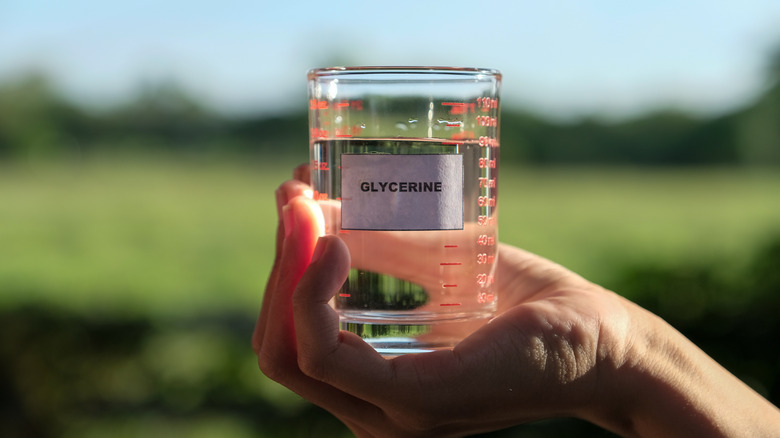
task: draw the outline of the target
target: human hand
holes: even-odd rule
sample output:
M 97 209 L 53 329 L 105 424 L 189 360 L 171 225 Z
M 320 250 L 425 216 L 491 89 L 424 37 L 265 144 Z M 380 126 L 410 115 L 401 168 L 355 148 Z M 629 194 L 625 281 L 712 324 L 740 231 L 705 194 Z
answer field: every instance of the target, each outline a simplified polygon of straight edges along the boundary
M 335 414 L 359 436 L 460 436 L 556 416 L 576 416 L 628 435 L 659 432 L 689 436 L 720 430 L 706 421 L 713 412 L 723 413 L 692 393 L 699 389 L 680 379 L 694 375 L 714 398 L 722 395 L 713 386 L 724 385 L 735 390 L 756 407 L 761 404 L 696 348 L 662 321 L 622 298 L 541 257 L 501 244 L 498 271 L 501 310 L 496 318 L 467 337 L 452 350 L 402 356 L 387 360 L 352 333 L 338 331 L 338 317 L 328 302 L 346 278 L 351 263 L 348 248 L 342 240 L 332 236 L 321 237 L 323 222 L 318 204 L 304 196 L 308 186 L 300 181 L 289 181 L 277 191 L 280 216 L 276 256 L 253 341 L 261 369 L 272 378 Z M 697 422 L 680 422 L 671 414 L 674 408 L 694 402 Z M 664 411 L 669 418 L 648 421 Z M 652 404 L 661 399 L 667 405 Z

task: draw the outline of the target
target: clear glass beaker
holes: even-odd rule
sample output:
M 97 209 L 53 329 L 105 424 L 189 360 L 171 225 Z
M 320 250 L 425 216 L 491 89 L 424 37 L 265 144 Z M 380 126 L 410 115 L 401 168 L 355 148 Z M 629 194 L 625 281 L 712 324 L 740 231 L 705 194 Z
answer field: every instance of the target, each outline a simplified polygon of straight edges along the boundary
M 349 247 L 353 263 L 349 277 L 333 300 L 343 328 L 358 334 L 385 356 L 450 348 L 494 315 L 497 302 L 496 283 L 499 132 L 499 96 L 501 76 L 497 70 L 468 68 L 420 67 L 333 67 L 308 72 L 311 182 L 325 217 L 327 233 L 338 235 Z

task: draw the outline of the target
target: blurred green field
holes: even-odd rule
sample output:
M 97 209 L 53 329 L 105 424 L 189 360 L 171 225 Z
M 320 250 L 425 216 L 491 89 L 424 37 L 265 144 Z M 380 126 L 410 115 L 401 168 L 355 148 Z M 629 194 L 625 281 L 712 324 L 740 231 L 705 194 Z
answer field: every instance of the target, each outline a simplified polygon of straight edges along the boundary
M 262 288 L 271 263 L 275 222 L 273 190 L 290 175 L 294 162 L 272 159 L 266 162 L 206 161 L 134 158 L 51 164 L 21 164 L 0 166 L 0 306 L 7 307 L 30 303 L 45 303 L 75 311 L 128 312 L 162 316 L 219 310 L 257 311 Z M 544 255 L 610 287 L 623 266 L 643 264 L 669 266 L 685 261 L 723 262 L 735 267 L 770 234 L 780 232 L 780 175 L 770 171 L 734 169 L 518 168 L 503 167 L 500 174 L 500 239 Z
M 271 266 L 275 228 L 274 189 L 289 176 L 296 162 L 270 158 L 266 162 L 140 157 L 0 165 L 0 365 L 0 384 L 13 389 L 5 403 L 17 412 L 0 420 L 0 427 L 11 436 L 89 437 L 94 436 L 144 436 L 249 437 L 352 436 L 337 420 L 259 373 L 249 342 L 264 283 Z M 668 320 L 739 377 L 776 403 L 780 362 L 773 350 L 765 350 L 778 336 L 777 264 L 780 259 L 780 174 L 766 170 L 725 169 L 529 168 L 504 166 L 500 175 L 500 239 L 549 257 L 632 298 Z M 520 426 L 484 436 L 498 437 L 573 436 L 612 436 L 597 427 L 578 420 L 563 419 Z

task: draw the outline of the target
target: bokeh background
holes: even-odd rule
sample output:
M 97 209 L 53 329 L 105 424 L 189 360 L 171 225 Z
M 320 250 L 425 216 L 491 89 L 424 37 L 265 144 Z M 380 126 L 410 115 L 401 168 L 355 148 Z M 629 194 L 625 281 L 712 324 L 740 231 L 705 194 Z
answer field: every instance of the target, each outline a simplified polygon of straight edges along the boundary
M 780 400 L 780 358 L 776 346 L 780 308 L 780 25 L 780 4 L 773 0 L 709 1 L 550 1 L 349 2 L 187 1 L 0 1 L 0 432 L 4 437 L 254 437 L 351 436 L 329 415 L 261 375 L 249 342 L 272 257 L 275 216 L 272 191 L 308 156 L 305 74 L 309 68 L 333 65 L 448 65 L 498 68 L 503 72 L 500 239 L 547 256 L 655 311 L 776 405 Z M 612 436 L 579 420 L 560 419 L 514 427 L 489 437 Z

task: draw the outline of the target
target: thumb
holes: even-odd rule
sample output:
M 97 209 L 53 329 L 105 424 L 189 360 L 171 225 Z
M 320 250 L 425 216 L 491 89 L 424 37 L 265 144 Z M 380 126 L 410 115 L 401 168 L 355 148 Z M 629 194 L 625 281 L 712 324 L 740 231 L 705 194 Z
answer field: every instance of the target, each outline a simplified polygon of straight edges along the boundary
M 266 292 L 267 296 L 263 308 L 265 318 L 261 319 L 262 343 L 258 346 L 260 357 L 270 354 L 274 357 L 283 357 L 294 361 L 295 353 L 295 327 L 293 318 L 292 295 L 301 278 L 309 265 L 317 240 L 323 234 L 324 222 L 321 211 L 315 201 L 299 196 L 291 200 L 282 210 L 285 237 L 282 246 L 282 251 L 277 268 L 278 280 Z
M 293 296 L 293 305 L 295 316 L 298 347 L 299 352 L 320 356 L 315 351 L 330 350 L 335 349 L 339 339 L 339 317 L 335 310 L 330 306 L 329 301 L 346 281 L 350 267 L 350 254 L 344 242 L 336 236 L 328 235 L 320 238 L 312 256 L 311 264 L 301 279 Z

